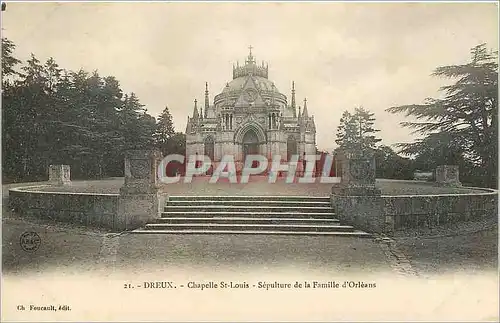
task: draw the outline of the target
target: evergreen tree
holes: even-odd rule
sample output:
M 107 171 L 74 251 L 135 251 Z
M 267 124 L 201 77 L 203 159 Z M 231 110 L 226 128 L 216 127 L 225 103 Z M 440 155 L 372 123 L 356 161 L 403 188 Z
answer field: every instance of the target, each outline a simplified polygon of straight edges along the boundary
M 175 134 L 168 139 L 166 143 L 162 152 L 164 155 L 171 154 L 177 154 L 184 155 L 186 150 L 186 136 L 185 134 L 180 132 L 176 132 Z
M 157 144 L 161 145 L 167 142 L 167 140 L 175 134 L 174 125 L 170 112 L 166 106 L 158 118 L 158 122 L 156 123 L 155 140 Z
M 15 44 L 7 38 L 2 38 L 2 86 L 4 89 L 6 85 L 4 77 L 8 76 L 19 75 L 19 72 L 16 71 L 16 66 L 22 62 L 13 56 L 13 53 L 15 49 Z
M 155 145 L 162 151 L 164 155 L 168 153 L 166 147 L 168 141 L 175 133 L 172 117 L 167 106 L 162 112 L 159 117 L 156 125 L 155 136 Z
M 88 178 L 108 176 L 123 176 L 123 155 L 125 149 L 147 149 L 152 147 L 156 123 L 155 118 L 149 115 L 134 93 L 124 97 L 118 81 L 113 76 L 101 77 L 96 70 L 91 74 L 83 70 L 75 71 L 64 70 L 51 58 L 42 64 L 33 54 L 19 69 L 15 66 L 22 63 L 13 56 L 14 44 L 3 39 L 2 58 L 2 74 L 9 77 L 9 82 L 2 78 L 2 100 L 2 168 L 4 181 L 20 181 L 43 180 L 47 178 L 48 164 L 70 164 L 73 178 Z M 14 72 L 19 70 L 23 73 Z
M 340 120 L 340 124 L 337 129 L 337 137 L 336 142 L 339 146 L 339 148 L 347 150 L 358 150 L 375 149 L 380 140 L 374 134 L 380 130 L 374 129 L 375 118 L 373 116 L 374 114 L 362 108 L 356 108 L 354 114 L 352 114 L 347 111 L 344 112 Z
M 131 93 L 125 96 L 123 104 L 120 110 L 120 115 L 121 125 L 120 130 L 124 140 L 124 149 L 142 149 L 151 148 L 152 144 L 155 125 L 154 118 L 151 121 L 151 116 L 147 115 L 143 104 L 139 100 L 135 93 Z
M 376 138 L 375 133 L 380 131 L 374 128 L 374 123 L 375 121 L 374 114 L 363 108 L 360 107 L 355 109 L 355 113 L 354 118 L 359 130 L 359 140 L 361 149 L 376 149 L 377 146 L 381 139 Z
M 377 148 L 375 154 L 376 174 L 376 178 L 395 179 L 412 179 L 414 174 L 415 166 L 414 161 L 408 158 L 401 157 L 389 146 L 382 145 Z
M 337 138 L 335 141 L 339 147 L 343 149 L 349 150 L 356 149 L 358 141 L 358 136 L 356 120 L 354 116 L 350 113 L 348 111 L 344 111 L 342 115 L 340 120 L 340 124 L 337 129 Z
M 425 136 L 411 144 L 400 144 L 403 153 L 426 157 L 433 167 L 443 163 L 462 164 L 472 165 L 475 174 L 470 176 L 482 178 L 481 183 L 495 187 L 497 180 L 498 138 L 498 75 L 497 52 L 488 51 L 485 43 L 471 49 L 471 60 L 466 64 L 437 67 L 432 75 L 455 80 L 454 84 L 443 86 L 440 90 L 446 95 L 441 99 L 428 99 L 422 104 L 405 105 L 386 109 L 392 113 L 403 113 L 407 116 L 415 117 L 419 122 L 402 122 L 403 126 L 414 129 L 415 133 Z M 472 169 L 464 169 L 460 171 L 470 172 Z

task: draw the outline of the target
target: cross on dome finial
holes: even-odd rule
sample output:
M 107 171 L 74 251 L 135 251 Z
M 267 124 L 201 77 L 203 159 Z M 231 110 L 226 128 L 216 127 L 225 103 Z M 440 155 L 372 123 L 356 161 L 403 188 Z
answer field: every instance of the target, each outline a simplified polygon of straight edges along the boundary
M 249 48 L 249 53 L 247 63 L 253 63 L 255 62 L 252 53 L 253 46 L 250 45 L 248 48 Z

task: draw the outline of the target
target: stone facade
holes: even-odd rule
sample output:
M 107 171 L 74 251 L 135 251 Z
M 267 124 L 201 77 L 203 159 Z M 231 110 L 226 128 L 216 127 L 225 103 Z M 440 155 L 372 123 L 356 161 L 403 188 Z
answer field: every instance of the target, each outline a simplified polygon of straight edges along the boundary
M 53 185 L 67 185 L 71 183 L 70 176 L 70 166 L 68 165 L 50 165 L 49 168 L 49 183 Z
M 436 184 L 440 186 L 461 186 L 461 184 L 459 180 L 459 167 L 456 165 L 442 165 L 437 167 L 435 171 L 436 175 Z
M 215 96 L 212 105 L 209 99 L 208 84 L 206 84 L 204 106 L 199 108 L 196 99 L 192 116 L 188 118 L 186 133 L 186 155 L 191 156 L 196 154 L 209 156 L 216 166 L 224 155 L 233 155 L 236 162 L 243 162 L 247 154 L 259 154 L 271 158 L 279 154 L 282 160 L 288 160 L 289 156 L 295 154 L 316 154 L 316 133 L 314 117 L 309 115 L 306 98 L 303 108 L 296 105 L 294 83 L 292 83 L 291 103 L 287 103 L 287 97 L 277 90 L 273 82 L 268 79 L 268 67 L 257 63 L 250 50 L 244 66 L 233 66 L 233 80 L 227 84 L 221 93 Z

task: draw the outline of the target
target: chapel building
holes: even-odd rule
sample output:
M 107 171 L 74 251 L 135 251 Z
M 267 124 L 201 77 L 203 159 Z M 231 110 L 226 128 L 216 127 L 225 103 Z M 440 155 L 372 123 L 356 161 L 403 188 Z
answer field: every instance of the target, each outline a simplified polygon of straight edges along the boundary
M 268 77 L 268 65 L 261 65 L 256 62 L 250 47 L 250 52 L 243 66 L 233 64 L 233 72 L 232 79 L 210 103 L 208 84 L 206 82 L 204 105 L 198 107 L 197 100 L 194 101 L 193 115 L 188 118 L 186 130 L 186 156 L 191 156 L 196 154 L 208 156 L 216 165 L 224 155 L 232 155 L 237 163 L 243 163 L 247 154 L 258 154 L 266 156 L 270 159 L 277 155 L 281 156 L 281 161 L 288 161 L 291 155 L 316 154 L 316 130 L 314 117 L 309 115 L 307 100 L 304 99 L 303 107 L 296 105 L 295 90 L 295 85 L 292 81 L 290 101 L 279 91 Z

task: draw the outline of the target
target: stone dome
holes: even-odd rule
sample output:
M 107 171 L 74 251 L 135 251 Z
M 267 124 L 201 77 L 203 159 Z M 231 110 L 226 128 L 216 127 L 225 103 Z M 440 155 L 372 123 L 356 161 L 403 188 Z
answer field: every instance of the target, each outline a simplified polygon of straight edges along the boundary
M 233 77 L 231 81 L 226 84 L 220 93 L 215 96 L 214 101 L 216 105 L 227 100 L 237 100 L 241 95 L 245 87 L 255 88 L 265 102 L 269 100 L 277 100 L 281 105 L 286 105 L 286 96 L 279 91 L 268 77 L 268 65 L 263 62 L 261 65 L 257 64 L 251 50 L 243 65 L 237 64 L 233 66 Z
M 229 82 L 222 92 L 224 93 L 230 91 L 228 92 L 237 91 L 241 91 L 241 90 L 247 81 L 248 78 L 252 78 L 256 85 L 259 90 L 264 91 L 273 91 L 273 82 L 266 78 L 259 76 L 250 76 L 246 76 L 238 77 Z M 274 91 L 279 93 L 278 89 L 274 86 Z

